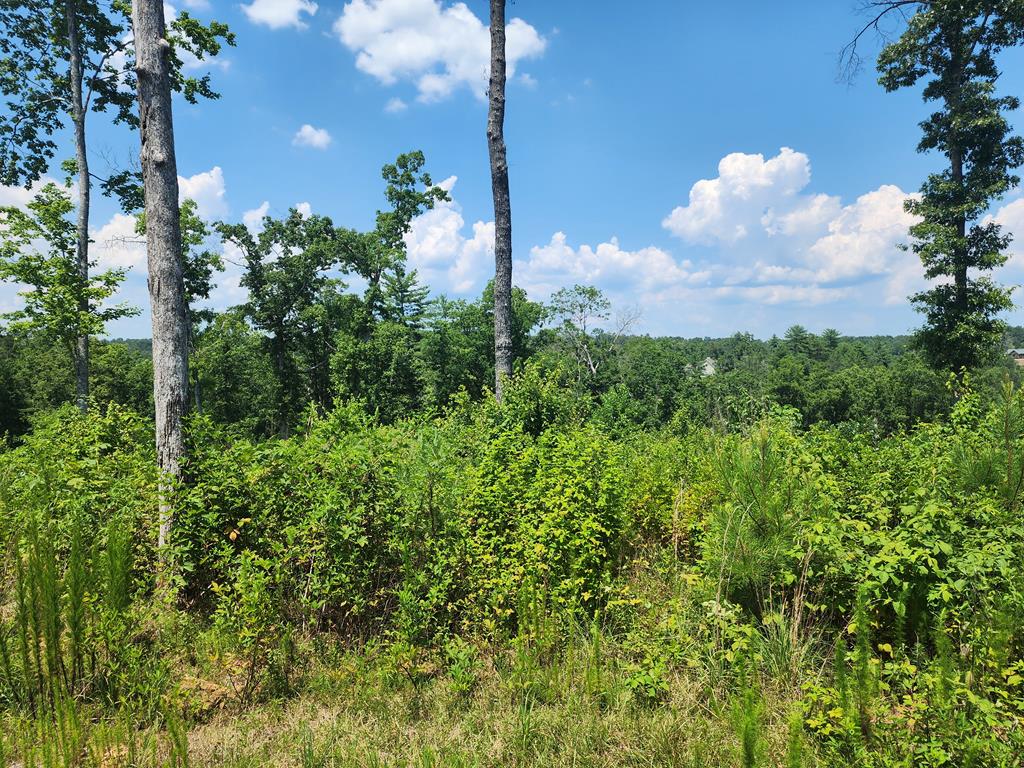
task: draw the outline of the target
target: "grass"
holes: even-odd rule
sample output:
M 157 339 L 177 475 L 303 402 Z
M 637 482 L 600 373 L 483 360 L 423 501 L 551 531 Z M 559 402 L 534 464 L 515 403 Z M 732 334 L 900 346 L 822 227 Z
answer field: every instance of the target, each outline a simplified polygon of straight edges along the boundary
M 524 694 L 518 680 L 497 670 L 492 659 L 484 664 L 475 688 L 467 695 L 444 674 L 418 683 L 393 684 L 386 674 L 366 674 L 344 663 L 334 670 L 324 670 L 312 685 L 322 688 L 280 705 L 255 709 L 240 716 L 219 716 L 188 734 L 192 766 L 237 766 L 270 765 L 311 767 L 438 766 L 575 766 L 739 766 L 740 744 L 730 709 L 720 707 L 695 678 L 672 679 L 667 700 L 652 708 L 634 701 L 619 675 L 609 670 L 605 678 L 612 694 L 597 697 L 587 681 L 587 652 L 577 648 L 556 663 L 540 670 L 537 692 Z M 787 722 L 765 722 L 760 741 L 772 764 L 777 764 L 787 749 Z M 771 710 L 788 711 L 782 702 Z
M 788 718 L 799 691 L 767 686 L 738 699 L 716 683 L 712 671 L 698 667 L 667 671 L 662 697 L 648 700 L 631 683 L 637 671 L 629 638 L 606 635 L 596 624 L 563 633 L 545 632 L 496 647 L 460 641 L 454 649 L 425 652 L 385 643 L 356 650 L 325 645 L 322 641 L 300 643 L 300 674 L 295 695 L 242 704 L 225 679 L 216 679 L 216 666 L 204 661 L 185 669 L 187 653 L 181 652 L 175 676 L 180 682 L 158 721 L 144 727 L 127 710 L 117 717 L 104 716 L 101 709 L 70 705 L 44 717 L 0 718 L 7 763 L 21 768 L 61 766 L 295 766 L 299 768 L 460 767 L 715 766 L 780 765 L 791 747 Z M 757 696 L 759 719 L 737 718 L 737 708 L 750 707 L 750 696 Z M 45 755 L 40 745 L 52 744 Z

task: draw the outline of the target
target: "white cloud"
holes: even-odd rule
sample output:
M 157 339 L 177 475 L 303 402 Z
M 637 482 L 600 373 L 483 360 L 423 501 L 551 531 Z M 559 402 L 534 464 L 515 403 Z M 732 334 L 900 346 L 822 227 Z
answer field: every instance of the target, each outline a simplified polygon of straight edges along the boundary
M 312 215 L 311 204 L 308 202 L 298 202 L 294 207 L 300 214 L 303 218 L 307 218 Z
M 209 220 L 224 218 L 228 213 L 225 182 L 222 169 L 218 166 L 214 166 L 211 170 L 196 174 L 187 178 L 178 176 L 180 200 L 190 199 L 195 201 L 197 205 L 197 213 L 201 218 Z
M 673 234 L 691 243 L 733 243 L 746 238 L 759 229 L 769 233 L 792 231 L 823 223 L 838 206 L 838 200 L 821 195 L 810 197 L 798 194 L 810 182 L 811 170 L 808 155 L 783 147 L 778 155 L 766 161 L 761 154 L 731 153 L 719 162 L 717 178 L 700 180 L 690 189 L 688 205 L 676 207 L 663 222 L 663 226 Z
M 292 144 L 296 146 L 300 146 L 309 147 L 317 149 L 325 149 L 330 145 L 332 138 L 327 130 L 322 128 L 316 128 L 309 124 L 303 124 L 293 137 Z
M 489 273 L 493 269 L 494 223 L 478 221 L 473 224 L 471 236 L 464 233 L 465 222 L 460 205 L 454 199 L 439 204 L 414 219 L 405 239 L 409 264 L 418 271 L 424 281 L 438 292 L 450 292 L 462 294 L 481 289 Z M 450 193 L 458 179 L 453 175 L 438 185 Z
M 250 4 L 241 6 L 242 10 L 251 22 L 267 26 L 272 29 L 280 29 L 292 27 L 303 30 L 307 25 L 303 18 L 303 13 L 312 16 L 318 11 L 318 4 L 309 0 L 254 0 Z
M 344 45 L 355 53 L 357 67 L 387 86 L 402 79 L 416 83 L 420 101 L 435 101 L 448 97 L 459 87 L 467 87 L 479 98 L 485 98 L 490 46 L 488 28 L 462 1 L 447 5 L 438 0 L 352 0 L 346 4 L 334 26 L 335 33 Z M 521 19 L 513 18 L 506 26 L 507 77 L 512 78 L 520 61 L 541 56 L 546 48 L 546 42 L 536 29 Z
M 1024 269 L 1024 196 L 1006 204 L 999 208 L 989 220 L 993 220 L 1004 228 L 1004 233 L 1016 235 L 1009 246 L 1009 257 L 1008 265 L 1014 268 Z
M 903 209 L 909 195 L 894 185 L 883 185 L 844 206 L 838 196 L 805 192 L 811 181 L 811 164 L 808 155 L 783 147 L 777 155 L 766 160 L 762 154 L 733 153 L 720 160 L 718 177 L 697 181 L 690 190 L 688 204 L 674 209 L 663 221 L 663 226 L 686 243 L 714 247 L 717 253 L 712 271 L 719 286 L 717 295 L 766 304 L 791 302 L 810 306 L 859 296 L 867 303 L 880 297 L 886 304 L 907 305 L 907 296 L 926 285 L 917 256 L 898 247 L 908 240 L 908 230 L 915 219 Z
M 722 286 L 715 289 L 714 295 L 720 297 L 736 297 L 748 302 L 767 305 L 798 303 L 812 306 L 829 303 L 848 297 L 851 293 L 850 289 L 840 288 L 829 288 L 812 285 L 764 285 L 762 286 Z
M 536 296 L 546 296 L 562 287 L 574 284 L 596 285 L 619 294 L 644 295 L 663 291 L 671 287 L 705 282 L 710 275 L 705 271 L 693 271 L 690 262 L 677 263 L 669 253 L 659 248 L 650 246 L 633 251 L 623 249 L 615 237 L 594 247 L 584 244 L 576 248 L 569 245 L 567 236 L 562 232 L 556 232 L 547 245 L 532 247 L 528 260 L 517 262 L 516 282 Z
M 899 245 L 908 241 L 908 230 L 916 218 L 904 210 L 904 203 L 908 195 L 895 185 L 883 185 L 878 189 L 860 196 L 855 203 L 845 207 L 828 225 L 828 234 L 818 239 L 809 249 L 809 266 L 815 270 L 816 281 L 824 283 L 874 276 L 892 275 L 898 278 L 896 286 L 890 286 L 887 301 L 902 301 L 908 293 L 908 281 L 912 281 L 915 273 L 923 283 L 923 275 L 918 256 L 900 250 Z
M 254 233 L 258 232 L 262 227 L 263 218 L 267 215 L 270 207 L 269 201 L 264 201 L 261 205 L 254 209 L 245 211 L 242 216 L 242 221 L 249 230 Z
M 395 97 L 390 99 L 386 104 L 384 110 L 388 113 L 399 113 L 405 111 L 408 106 L 405 101 L 400 98 Z
M 28 204 L 43 187 L 48 183 L 54 183 L 63 186 L 53 178 L 47 176 L 42 178 L 28 188 L 20 186 L 4 186 L 0 185 L 0 206 L 9 207 L 25 208 Z
M 91 250 L 96 259 L 100 269 L 144 267 L 146 262 L 145 236 L 136 233 L 136 216 L 116 213 L 106 224 L 90 233 L 93 243 Z

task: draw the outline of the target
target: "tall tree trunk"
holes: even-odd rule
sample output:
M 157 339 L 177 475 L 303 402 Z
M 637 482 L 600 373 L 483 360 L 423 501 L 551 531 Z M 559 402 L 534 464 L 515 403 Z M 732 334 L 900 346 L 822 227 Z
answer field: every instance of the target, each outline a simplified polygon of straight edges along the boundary
M 193 397 L 193 401 L 196 413 L 202 414 L 201 388 L 199 371 L 195 365 L 189 365 L 190 387 Z M 194 326 L 191 309 L 186 306 L 186 331 L 188 342 L 188 348 L 187 352 L 188 358 L 197 363 L 197 351 Z
M 951 40 L 949 47 L 952 52 L 951 68 L 954 87 L 945 100 L 946 109 L 952 119 L 948 129 L 950 134 L 947 138 L 949 150 L 951 177 L 957 191 L 957 204 L 962 205 L 966 196 L 964 186 L 964 153 L 957 125 L 957 119 L 962 110 L 962 90 L 965 84 L 965 61 L 970 58 L 970 54 L 963 51 L 962 30 L 958 25 L 949 35 Z M 965 318 L 968 311 L 968 270 L 969 248 L 966 242 L 967 224 L 966 217 L 962 210 L 956 214 L 955 224 L 958 241 L 953 254 L 953 272 L 955 293 L 954 306 L 959 319 Z
M 171 492 L 181 480 L 185 446 L 182 423 L 188 404 L 188 347 L 187 314 L 181 259 L 181 240 L 168 56 L 170 48 L 165 36 L 163 0 L 132 0 L 132 13 L 138 86 L 141 147 L 140 155 L 145 199 L 148 282 L 151 305 L 157 463 L 161 474 L 160 511 L 158 545 L 162 576 L 166 577 L 169 538 L 173 522 Z
M 88 256 L 91 188 L 85 137 L 85 113 L 83 105 L 83 81 L 81 48 L 78 33 L 77 0 L 66 0 L 65 11 L 68 38 L 71 87 L 72 117 L 74 126 L 78 188 L 76 262 L 78 276 L 83 288 L 88 284 L 89 265 Z M 76 399 L 78 406 L 83 412 L 87 410 L 89 391 L 89 336 L 84 334 L 76 339 L 73 353 L 76 387 Z M 78 310 L 84 318 L 90 310 L 87 298 L 80 299 Z
M 503 135 L 505 108 L 506 64 L 505 41 L 505 0 L 490 0 L 490 31 L 491 49 L 487 133 L 490 162 L 495 221 L 495 269 L 494 292 L 495 366 L 495 393 L 498 401 L 502 401 L 504 385 L 512 373 L 513 352 L 512 331 L 512 240 L 510 197 L 506 148 Z
M 955 304 L 958 316 L 963 317 L 968 313 L 968 247 L 966 243 L 967 222 L 964 214 L 960 213 L 956 219 L 956 234 L 959 239 L 954 258 L 954 268 Z M 955 143 L 950 147 L 951 170 L 952 179 L 962 196 L 964 180 L 963 169 L 963 156 L 959 146 Z

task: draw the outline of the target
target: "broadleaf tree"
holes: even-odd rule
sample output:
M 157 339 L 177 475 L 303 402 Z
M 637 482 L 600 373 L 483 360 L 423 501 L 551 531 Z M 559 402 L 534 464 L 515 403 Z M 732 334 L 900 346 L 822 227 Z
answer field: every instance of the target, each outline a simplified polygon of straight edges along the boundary
M 182 252 L 181 259 L 186 311 L 186 328 L 190 358 L 199 353 L 196 342 L 199 323 L 211 323 L 215 314 L 212 309 L 199 307 L 198 302 L 209 299 L 213 286 L 213 271 L 224 271 L 223 255 L 209 247 L 209 239 L 213 233 L 211 226 L 199 216 L 197 203 L 192 198 L 181 201 L 179 213 Z M 200 378 L 196 372 L 190 371 L 193 400 L 197 410 L 202 411 L 200 387 Z M 146 232 L 146 219 L 144 211 L 137 216 L 136 233 L 144 237 Z
M 99 178 L 105 192 L 124 192 L 123 202 L 134 207 L 139 203 L 134 171 L 117 170 L 106 180 L 90 172 L 86 125 L 89 112 L 111 112 L 115 123 L 138 126 L 134 108 L 135 68 L 128 5 L 120 0 L 107 4 L 92 0 L 0 0 L 0 93 L 6 99 L 0 111 L 0 183 L 30 185 L 43 177 L 61 147 L 58 141 L 61 129 L 70 126 L 74 143 L 74 158 L 67 166 L 77 175 L 77 265 L 82 281 L 88 281 L 89 221 L 93 178 Z M 199 97 L 216 98 L 207 76 L 186 76 L 182 56 L 199 61 L 219 53 L 222 44 L 234 44 L 234 37 L 225 25 L 215 21 L 205 25 L 183 12 L 173 20 L 168 37 L 171 86 L 193 104 Z M 84 408 L 88 394 L 88 337 L 77 340 L 76 387 L 79 406 Z
M 75 210 L 69 190 L 48 182 L 24 208 L 0 207 L 0 279 L 23 285 L 22 308 L 2 315 L 12 328 L 35 332 L 63 345 L 69 353 L 76 373 L 82 368 L 80 339 L 103 333 L 107 322 L 139 313 L 137 309 L 124 303 L 108 305 L 107 300 L 114 295 L 125 276 L 124 269 L 110 269 L 98 274 L 90 274 L 79 269 L 77 225 L 71 218 Z
M 154 380 L 155 436 L 158 469 L 162 475 L 159 508 L 158 552 L 160 565 L 157 582 L 165 589 L 169 584 L 169 547 L 173 521 L 173 488 L 182 481 L 186 450 L 183 421 L 188 405 L 188 349 L 187 306 L 183 274 L 178 182 L 172 110 L 172 48 L 168 41 L 162 0 L 133 0 L 132 9 L 141 147 L 140 156 L 145 206 L 148 279 L 151 309 Z

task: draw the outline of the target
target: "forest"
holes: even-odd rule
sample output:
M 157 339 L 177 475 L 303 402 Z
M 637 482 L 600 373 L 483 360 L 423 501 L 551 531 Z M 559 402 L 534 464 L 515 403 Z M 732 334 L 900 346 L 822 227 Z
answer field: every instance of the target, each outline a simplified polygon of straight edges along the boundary
M 1002 54 L 1024 45 L 1022 0 L 868 0 L 848 16 L 857 32 L 838 56 L 840 70 L 925 101 L 918 148 L 936 167 L 902 205 L 913 221 L 900 248 L 919 262 L 928 287 L 908 297 L 921 325 L 898 335 L 855 335 L 793 323 L 780 335 L 654 335 L 607 289 L 571 282 L 542 296 L 515 283 L 512 240 L 516 145 L 504 139 L 506 97 L 523 4 L 481 3 L 487 48 L 486 118 L 477 131 L 495 219 L 485 288 L 473 295 L 449 295 L 424 281 L 409 259 L 409 234 L 417 219 L 452 200 L 424 152 L 411 146 L 361 185 L 377 210 L 370 228 L 350 227 L 301 205 L 243 220 L 210 217 L 179 188 L 175 135 L 185 108 L 214 109 L 226 66 L 199 77 L 197 66 L 247 44 L 243 32 L 152 0 L 0 0 L 0 183 L 27 192 L 23 203 L 0 206 L 0 281 L 17 288 L 18 303 L 0 316 L 0 768 L 245 766 L 469 768 L 473 766 L 1020 767 L 1024 740 L 1024 328 L 1011 324 L 1015 286 L 1000 282 L 1014 236 L 991 211 L 1016 191 L 1024 144 L 1009 122 L 1021 104 L 1002 89 Z M 147 306 L 126 299 L 127 268 L 98 262 L 89 216 L 94 191 L 128 218 L 146 257 Z M 98 153 L 85 132 L 105 120 L 132 137 L 134 160 L 103 178 L 88 167 Z M 230 269 L 238 270 L 240 302 L 216 307 L 210 298 Z M 116 339 L 109 328 L 146 311 L 152 334 Z M 354 0 L 366 14 L 405 0 Z M 425 0 L 438 13 L 470 6 Z

